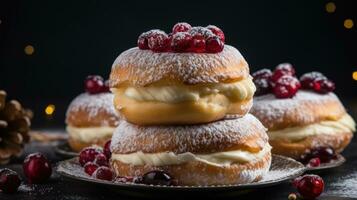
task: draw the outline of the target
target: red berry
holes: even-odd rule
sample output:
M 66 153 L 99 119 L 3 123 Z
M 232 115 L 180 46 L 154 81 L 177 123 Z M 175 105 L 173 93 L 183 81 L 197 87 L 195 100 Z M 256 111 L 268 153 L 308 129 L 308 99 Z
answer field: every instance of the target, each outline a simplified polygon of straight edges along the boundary
M 330 147 L 319 147 L 317 148 L 312 150 L 310 154 L 310 157 L 317 158 L 319 158 L 322 163 L 327 163 L 334 159 L 336 157 L 336 153 L 334 149 Z
M 111 140 L 108 140 L 105 144 L 103 149 L 103 153 L 106 155 L 107 159 L 110 159 L 111 157 L 111 149 L 110 151 Z
M 207 28 L 198 26 L 197 27 L 193 27 L 188 31 L 191 36 L 195 36 L 199 35 L 203 36 L 206 40 L 211 37 L 215 36 L 213 32 Z
M 105 91 L 104 81 L 102 77 L 98 75 L 89 75 L 91 76 L 87 76 L 85 80 L 85 91 L 91 94 L 95 94 L 103 92 L 104 89 Z
M 297 92 L 301 86 L 299 81 L 294 77 L 286 75 L 285 75 L 281 77 L 275 82 L 275 83 L 273 87 L 273 92 L 277 98 L 290 98 L 294 96 Z
M 201 53 L 205 52 L 206 48 L 206 42 L 203 36 L 201 35 L 196 35 L 194 36 L 193 36 L 191 40 L 190 45 L 189 51 L 192 52 L 197 53 Z
M 319 78 L 315 80 L 314 79 L 313 86 L 314 91 L 319 93 L 324 94 L 331 92 L 335 90 L 335 84 L 330 80 L 323 78 Z
M 91 176 L 99 166 L 96 164 L 92 162 L 89 162 L 84 165 L 84 169 L 85 173 L 86 173 Z
M 182 23 L 176 23 L 173 28 L 172 31 L 172 33 L 182 32 L 186 32 L 191 29 L 191 25 L 185 22 L 180 22 Z
M 225 41 L 225 37 L 224 33 L 221 29 L 216 26 L 212 25 L 210 25 L 206 27 L 214 33 L 212 34 L 214 34 L 219 37 L 222 42 L 224 43 Z
M 319 78 L 327 79 L 322 73 L 318 72 L 309 72 L 311 73 L 307 73 L 303 74 L 300 78 L 300 80 L 302 87 L 302 88 L 309 89 L 313 89 L 314 84 L 313 84 L 316 79 L 321 79 Z
M 79 163 L 83 166 L 88 162 L 92 162 L 94 161 L 96 156 L 101 153 L 102 153 L 102 150 L 98 148 L 88 147 L 86 148 L 85 148 L 80 152 L 79 157 Z
M 296 185 L 298 192 L 301 194 L 303 198 L 308 199 L 314 199 L 318 197 L 323 192 L 324 188 L 324 183 L 323 179 L 319 176 L 315 175 L 304 175 L 303 177 L 299 178 Z
M 152 30 L 152 33 L 149 35 L 148 40 L 148 46 L 152 51 L 159 52 L 163 52 L 168 50 L 169 46 L 169 39 L 168 35 L 164 32 L 160 30 Z
M 282 63 L 278 65 L 275 69 L 275 71 L 282 71 L 286 72 L 286 75 L 289 75 L 294 76 L 295 74 L 295 70 L 291 64 L 289 63 Z
M 93 174 L 92 173 L 92 177 L 103 180 L 112 181 L 113 177 L 113 173 L 111 169 L 105 166 L 100 166 L 102 167 L 97 168 Z
M 2 169 L 0 169 L 0 191 L 2 191 L 4 193 L 14 193 L 18 191 L 18 187 L 20 186 L 21 182 L 21 180 L 18 174 L 14 171 L 10 169 L 6 168 Z
M 265 78 L 259 78 L 257 79 L 253 79 L 253 81 L 256 87 L 256 90 L 255 95 L 258 96 L 270 93 L 271 91 L 271 86 L 269 82 L 269 79 Z
M 152 32 L 153 31 L 149 31 L 142 33 L 138 38 L 137 44 L 139 48 L 140 49 L 144 50 L 149 49 L 148 42 L 148 38 Z
M 216 36 L 212 36 L 214 37 L 209 37 L 206 41 L 206 51 L 210 53 L 217 53 L 222 51 L 224 47 L 224 43 Z
M 106 156 L 104 153 L 100 153 L 96 155 L 95 158 L 94 163 L 98 165 L 99 166 L 109 166 L 107 157 Z
M 163 171 L 156 170 L 154 171 L 150 171 L 143 175 L 142 179 L 142 183 L 150 185 L 171 185 L 172 179 L 172 178 L 170 175 Z
M 270 69 L 262 69 L 260 70 L 259 70 L 253 73 L 252 76 L 255 81 L 255 79 L 259 79 L 263 78 L 266 79 L 270 79 L 272 75 L 272 73 Z
M 321 162 L 319 158 L 314 158 L 310 159 L 310 160 L 308 164 L 309 167 L 316 167 L 320 166 Z
M 52 172 L 52 168 L 50 163 L 46 157 L 43 154 L 39 153 L 35 153 L 28 155 L 25 159 L 23 165 L 23 170 L 25 175 L 30 183 L 41 183 L 47 180 L 51 176 Z
M 186 32 L 177 32 L 172 36 L 171 45 L 171 49 L 176 52 L 183 52 L 187 51 L 190 46 L 191 40 L 192 40 L 192 36 Z

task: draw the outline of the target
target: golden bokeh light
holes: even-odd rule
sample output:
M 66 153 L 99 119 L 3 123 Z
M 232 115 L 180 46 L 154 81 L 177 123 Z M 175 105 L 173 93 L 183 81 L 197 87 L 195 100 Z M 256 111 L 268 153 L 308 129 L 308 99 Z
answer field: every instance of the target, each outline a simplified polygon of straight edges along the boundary
M 336 6 L 334 2 L 330 2 L 326 4 L 325 8 L 328 13 L 334 13 L 336 10 Z
M 352 78 L 357 81 L 357 71 L 354 71 L 352 74 Z
M 354 25 L 354 23 L 352 19 L 348 19 L 344 20 L 344 27 L 348 29 L 351 29 Z
M 25 54 L 28 55 L 32 55 L 33 54 L 35 50 L 33 46 L 31 45 L 27 45 L 24 49 Z
M 56 107 L 55 109 L 55 105 L 51 104 L 50 104 L 46 106 L 45 110 L 45 114 L 48 115 L 53 115 L 54 114 Z

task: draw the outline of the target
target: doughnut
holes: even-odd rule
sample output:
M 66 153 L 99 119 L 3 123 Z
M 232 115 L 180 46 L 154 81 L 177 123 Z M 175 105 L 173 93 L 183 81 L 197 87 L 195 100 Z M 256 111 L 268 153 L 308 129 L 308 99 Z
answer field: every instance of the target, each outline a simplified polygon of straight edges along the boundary
M 293 98 L 285 99 L 276 99 L 273 94 L 269 94 L 257 97 L 255 97 L 253 106 L 250 113 L 257 117 L 268 129 L 269 142 L 272 146 L 272 153 L 283 155 L 298 159 L 304 154 L 319 147 L 331 147 L 338 153 L 342 151 L 351 141 L 356 126 L 354 121 L 346 111 L 339 99 L 334 93 L 320 94 L 313 92 L 304 90 L 300 90 Z
M 94 94 L 82 93 L 73 100 L 70 104 L 67 110 L 66 117 L 66 129 L 69 135 L 68 141 L 70 146 L 74 151 L 78 152 L 82 149 L 89 146 L 96 145 L 103 146 L 111 137 L 114 131 L 118 124 L 120 118 L 113 106 L 113 101 L 114 95 L 111 93 L 104 93 Z
M 112 66 L 110 77 L 110 87 L 115 96 L 114 101 L 115 108 L 120 112 L 127 121 L 139 125 L 165 125 L 196 124 L 212 122 L 220 119 L 241 117 L 248 113 L 252 105 L 255 86 L 249 73 L 249 68 L 247 63 L 238 50 L 231 46 L 225 45 L 223 51 L 215 54 L 209 53 L 192 53 L 156 52 L 149 50 L 142 50 L 138 48 L 132 48 L 119 55 Z
M 265 127 L 250 113 L 240 118 L 232 119 L 226 119 L 206 124 L 173 126 L 139 126 L 123 120 L 119 124 L 113 135 L 110 148 L 112 153 L 110 165 L 117 176 L 128 176 L 130 177 L 141 176 L 147 172 L 154 170 L 163 170 L 173 176 L 177 181 L 179 185 L 191 186 L 214 185 L 222 185 L 248 183 L 258 181 L 268 172 L 271 162 L 271 148 L 268 142 L 268 138 Z

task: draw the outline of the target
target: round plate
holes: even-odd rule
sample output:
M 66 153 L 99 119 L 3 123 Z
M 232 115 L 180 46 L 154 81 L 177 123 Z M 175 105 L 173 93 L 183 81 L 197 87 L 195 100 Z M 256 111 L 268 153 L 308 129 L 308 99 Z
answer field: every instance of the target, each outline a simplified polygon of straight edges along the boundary
M 81 181 L 104 185 L 113 188 L 117 191 L 132 195 L 141 195 L 144 193 L 149 193 L 164 194 L 161 192 L 170 192 L 174 191 L 189 192 L 201 191 L 210 192 L 228 192 L 232 191 L 239 192 L 260 188 L 272 186 L 294 178 L 304 173 L 306 168 L 300 163 L 290 158 L 276 155 L 273 155 L 271 167 L 270 171 L 260 181 L 252 183 L 232 185 L 203 186 L 159 186 L 130 183 L 114 183 L 109 181 L 105 181 L 92 178 L 84 172 L 83 168 L 78 164 L 78 158 L 73 158 L 59 163 L 57 167 L 57 172 L 65 177 Z
M 75 157 L 79 155 L 78 153 L 73 151 L 70 147 L 67 141 L 60 141 L 62 142 L 58 142 L 55 146 L 54 149 L 55 153 L 64 158 L 71 158 Z
M 342 165 L 346 160 L 341 154 L 338 154 L 336 159 L 332 160 L 328 163 L 322 163 L 320 166 L 316 167 L 312 167 L 306 166 L 306 171 L 318 171 L 325 170 L 338 167 Z

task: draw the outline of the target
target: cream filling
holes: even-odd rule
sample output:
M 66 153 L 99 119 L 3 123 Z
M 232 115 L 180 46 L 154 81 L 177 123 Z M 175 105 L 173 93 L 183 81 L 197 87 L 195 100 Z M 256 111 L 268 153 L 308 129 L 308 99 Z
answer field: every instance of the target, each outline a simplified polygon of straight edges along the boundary
M 269 138 L 273 140 L 276 139 L 283 139 L 298 140 L 303 139 L 309 136 L 319 135 L 323 134 L 326 135 L 330 135 L 341 134 L 349 132 L 353 132 L 356 130 L 356 126 L 355 122 L 350 115 L 346 114 L 343 117 L 336 121 L 324 121 L 305 126 L 294 127 L 276 131 L 268 131 Z
M 180 154 L 176 154 L 172 152 L 150 153 L 144 153 L 141 151 L 133 153 L 127 154 L 112 154 L 112 159 L 117 160 L 123 163 L 130 164 L 135 166 L 146 165 L 157 166 L 176 165 L 184 163 L 193 161 L 197 161 L 205 163 L 209 165 L 219 166 L 221 167 L 230 165 L 234 163 L 245 163 L 250 162 L 261 159 L 271 150 L 271 146 L 268 143 L 262 150 L 257 153 L 253 153 L 246 151 L 238 150 L 234 151 L 220 152 L 209 154 L 195 154 L 188 152 Z
M 66 129 L 70 137 L 81 142 L 89 143 L 102 138 L 111 137 L 115 129 L 114 127 L 96 127 L 82 128 L 70 126 L 67 126 Z
M 253 97 L 254 93 L 256 89 L 254 84 L 250 78 L 249 78 L 233 83 L 223 83 L 215 84 L 200 86 L 185 86 L 181 85 L 159 86 L 137 87 L 129 87 L 125 89 L 124 94 L 128 97 L 136 100 L 143 101 L 152 101 L 167 102 L 172 103 L 186 101 L 196 101 L 203 96 L 214 94 L 222 94 L 229 98 L 232 101 L 241 101 Z

